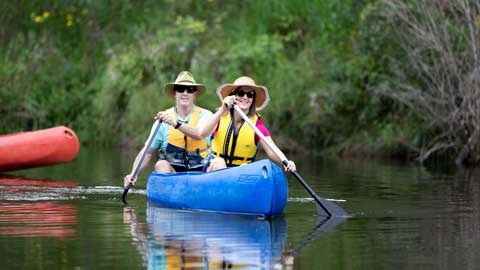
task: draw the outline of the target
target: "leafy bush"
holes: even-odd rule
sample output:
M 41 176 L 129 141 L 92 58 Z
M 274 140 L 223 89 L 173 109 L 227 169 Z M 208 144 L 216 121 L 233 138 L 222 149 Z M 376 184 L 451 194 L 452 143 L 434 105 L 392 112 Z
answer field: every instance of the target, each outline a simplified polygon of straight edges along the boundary
M 42 128 L 62 124 L 69 125 L 78 132 L 83 143 L 120 144 L 139 144 L 145 140 L 155 113 L 172 105 L 173 101 L 164 94 L 164 85 L 174 80 L 179 71 L 191 70 L 197 81 L 207 85 L 207 93 L 196 101 L 198 105 L 213 110 L 219 105 L 214 89 L 222 83 L 228 83 L 243 75 L 251 76 L 256 82 L 269 88 L 273 100 L 262 114 L 274 137 L 295 148 L 304 145 L 314 145 L 309 149 L 341 146 L 344 150 L 362 140 L 388 145 L 393 142 L 386 137 L 392 136 L 409 121 L 394 116 L 405 111 L 405 107 L 377 93 L 393 75 L 391 71 L 392 58 L 398 59 L 397 41 L 387 29 L 389 20 L 383 20 L 380 2 L 371 0 L 255 1 L 251 0 L 221 1 L 172 0 L 156 1 L 53 1 L 20 2 L 2 1 L 0 5 L 5 14 L 0 20 L 5 27 L 0 30 L 0 110 L 1 132 Z M 406 131 L 405 136 L 415 137 Z

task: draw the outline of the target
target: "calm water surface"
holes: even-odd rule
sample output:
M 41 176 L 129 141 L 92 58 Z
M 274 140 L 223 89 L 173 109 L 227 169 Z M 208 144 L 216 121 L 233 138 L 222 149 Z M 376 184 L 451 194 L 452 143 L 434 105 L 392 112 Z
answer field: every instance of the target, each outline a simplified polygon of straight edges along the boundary
M 242 216 L 172 210 L 159 207 L 146 201 L 144 181 L 128 194 L 129 205 L 125 208 L 120 201 L 123 177 L 130 169 L 135 150 L 88 149 L 84 147 L 75 161 L 68 164 L 14 172 L 0 176 L 0 247 L 2 251 L 0 269 L 273 269 L 480 269 L 480 191 L 480 170 L 436 170 L 404 164 L 361 160 L 328 160 L 303 156 L 289 156 L 296 161 L 300 174 L 321 197 L 333 200 L 353 216 L 346 220 L 326 220 L 316 215 L 315 205 L 295 178 L 289 176 L 289 201 L 283 215 L 270 220 Z M 140 178 L 145 181 L 147 173 Z

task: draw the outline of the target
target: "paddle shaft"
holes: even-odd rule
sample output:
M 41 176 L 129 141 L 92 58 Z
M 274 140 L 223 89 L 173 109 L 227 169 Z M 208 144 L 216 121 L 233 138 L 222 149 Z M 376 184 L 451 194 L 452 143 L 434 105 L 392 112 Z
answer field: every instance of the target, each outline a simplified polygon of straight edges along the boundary
M 144 160 L 146 153 L 153 141 L 153 140 L 156 136 L 160 127 L 161 122 L 157 119 L 154 124 L 156 126 L 153 133 L 151 135 L 147 140 L 147 142 L 143 152 L 139 161 L 136 165 L 132 174 L 131 179 L 136 178 L 139 172 L 139 170 Z M 129 188 L 125 188 L 121 198 L 122 198 L 122 200 L 126 205 L 126 196 L 128 192 Z
M 266 138 L 260 130 L 250 121 L 245 113 L 236 105 L 234 105 L 234 109 L 238 112 L 243 119 L 267 145 L 281 161 L 286 167 L 288 165 L 288 161 L 276 146 L 272 144 L 269 140 L 266 140 Z M 320 208 L 322 208 L 328 216 L 332 216 L 332 212 L 322 203 L 322 199 L 318 197 L 315 193 L 300 175 L 296 171 L 292 171 L 292 173 L 295 177 L 307 191 L 314 199 L 316 201 Z

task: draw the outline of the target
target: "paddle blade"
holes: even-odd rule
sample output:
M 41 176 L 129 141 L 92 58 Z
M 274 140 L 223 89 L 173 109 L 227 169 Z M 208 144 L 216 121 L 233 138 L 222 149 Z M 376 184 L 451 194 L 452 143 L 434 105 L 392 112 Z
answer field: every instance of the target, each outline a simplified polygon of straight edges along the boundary
M 317 214 L 320 216 L 329 216 L 338 217 L 345 218 L 350 217 L 350 215 L 340 207 L 336 204 L 330 201 L 321 198 L 317 197 L 321 202 L 322 205 L 318 204 L 317 205 Z M 324 210 L 327 208 L 330 213 L 330 214 Z
M 326 200 L 316 195 L 316 194 L 306 182 L 299 174 L 297 171 L 292 171 L 294 172 L 291 172 L 303 187 L 304 187 L 317 203 L 317 214 L 321 216 L 326 216 L 345 217 L 349 217 L 348 213 L 344 211 L 344 210 L 334 203 Z M 283 164 L 286 165 L 286 161 L 284 161 Z

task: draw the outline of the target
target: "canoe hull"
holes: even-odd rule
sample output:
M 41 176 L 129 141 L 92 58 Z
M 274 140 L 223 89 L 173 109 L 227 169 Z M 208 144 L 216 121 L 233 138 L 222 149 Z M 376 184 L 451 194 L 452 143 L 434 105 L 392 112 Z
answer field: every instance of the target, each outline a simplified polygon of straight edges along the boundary
M 288 197 L 288 184 L 284 173 L 279 167 L 269 160 L 261 160 L 247 165 L 220 170 L 208 173 L 196 172 L 186 172 L 171 174 L 150 173 L 147 185 L 147 195 L 148 199 L 166 207 L 184 209 L 188 209 L 268 216 L 273 216 L 282 213 Z
M 0 167 L 0 171 L 7 171 L 31 168 L 34 167 L 45 166 L 68 162 L 72 160 L 77 156 L 80 146 L 79 141 L 73 130 L 63 126 L 59 126 L 52 128 L 36 131 L 26 132 L 22 132 L 5 135 L 0 135 Z

